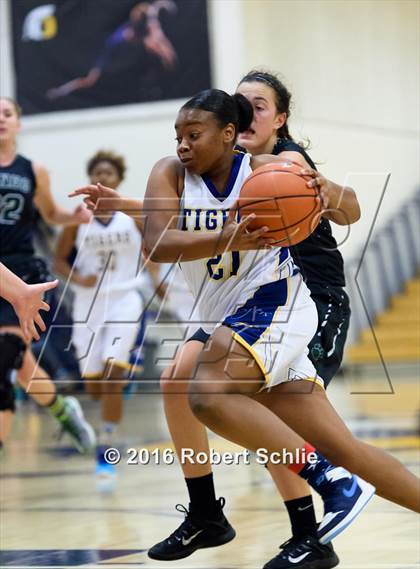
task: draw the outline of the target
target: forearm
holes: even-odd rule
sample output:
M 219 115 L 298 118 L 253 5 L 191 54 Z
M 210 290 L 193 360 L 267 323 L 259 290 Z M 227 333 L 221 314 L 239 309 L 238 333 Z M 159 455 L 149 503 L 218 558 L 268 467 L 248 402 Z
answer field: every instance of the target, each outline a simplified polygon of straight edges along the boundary
M 50 224 L 55 225 L 72 225 L 80 223 L 75 216 L 74 212 L 71 212 L 59 206 L 57 207 L 47 215 L 45 220 Z
M 138 221 L 142 214 L 143 208 L 143 204 L 141 200 L 133 198 L 119 197 L 110 197 L 108 198 L 100 198 L 96 209 L 94 215 L 100 216 L 101 213 L 110 212 L 121 212 L 131 217 L 136 221 Z
M 193 233 L 175 229 L 168 229 L 162 233 L 160 238 L 154 240 L 153 235 L 146 236 L 146 246 L 149 256 L 152 261 L 161 263 L 182 261 L 181 262 L 191 261 L 203 258 L 210 258 L 222 253 L 226 250 L 226 246 L 222 241 L 222 232 L 208 233 Z
M 360 207 L 355 193 L 352 188 L 341 186 L 333 182 L 329 182 L 330 186 L 329 191 L 329 196 L 328 211 L 325 216 L 332 221 L 340 225 L 347 225 L 355 223 L 360 217 Z
M 72 266 L 64 259 L 60 258 L 55 258 L 53 265 L 54 272 L 63 277 L 68 281 L 72 282 L 76 284 L 81 284 L 81 277 L 77 270 L 73 270 Z
M 19 297 L 23 294 L 27 286 L 25 282 L 23 281 L 6 267 L 6 266 L 0 263 L 0 296 L 2 297 L 12 304 L 18 301 Z

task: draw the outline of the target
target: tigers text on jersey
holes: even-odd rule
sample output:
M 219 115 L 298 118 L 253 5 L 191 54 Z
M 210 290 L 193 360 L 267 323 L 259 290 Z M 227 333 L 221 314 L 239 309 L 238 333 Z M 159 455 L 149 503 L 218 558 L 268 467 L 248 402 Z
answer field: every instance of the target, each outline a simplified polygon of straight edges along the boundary
M 98 293 L 113 291 L 126 290 L 137 287 L 137 279 L 141 262 L 141 256 L 142 238 L 133 219 L 120 212 L 116 212 L 108 222 L 104 222 L 97 218 L 93 218 L 91 222 L 78 228 L 75 245 L 77 253 L 74 263 L 74 267 L 82 276 L 97 275 Z M 90 290 L 84 287 L 74 286 L 76 292 L 82 294 Z
M 292 275 L 295 268 L 290 254 L 287 248 L 276 248 L 258 251 L 230 251 L 209 259 L 201 259 L 181 263 L 182 271 L 198 305 L 202 328 L 211 333 L 215 326 L 246 303 L 262 285 L 280 280 Z M 184 187 L 180 205 L 180 229 L 191 233 L 202 232 L 220 232 L 231 208 L 237 200 L 244 181 L 252 171 L 250 165 L 251 155 L 239 153 L 235 155 L 229 180 L 224 193 L 220 195 L 208 177 L 189 173 L 186 169 Z

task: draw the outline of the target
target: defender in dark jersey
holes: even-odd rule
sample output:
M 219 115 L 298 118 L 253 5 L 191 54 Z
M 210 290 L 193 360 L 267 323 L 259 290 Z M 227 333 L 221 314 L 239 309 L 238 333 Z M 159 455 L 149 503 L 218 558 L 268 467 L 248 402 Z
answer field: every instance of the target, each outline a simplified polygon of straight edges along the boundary
M 322 217 L 314 232 L 306 239 L 300 243 L 289 248 L 305 279 L 306 283 L 317 306 L 319 320 L 317 333 L 309 345 L 309 355 L 318 373 L 323 379 L 326 388 L 340 367 L 349 325 L 350 313 L 349 300 L 344 288 L 345 282 L 343 258 L 333 235 L 329 219 Z M 302 146 L 289 139 L 279 139 L 273 148 L 272 154 L 278 155 L 285 152 L 299 152 L 316 172 L 317 168 Z
M 294 259 L 304 276 L 318 311 L 319 323 L 317 332 L 309 346 L 310 357 L 318 373 L 327 385 L 340 366 L 349 322 L 350 311 L 348 298 L 343 288 L 345 284 L 342 258 L 331 230 L 329 219 L 323 217 L 312 235 L 304 241 L 291 249 Z M 254 111 L 254 119 L 248 131 L 240 134 L 238 142 L 242 148 L 254 155 L 263 154 L 275 154 L 299 162 L 299 157 L 303 157 L 310 166 L 314 181 L 320 188 L 325 207 L 327 206 L 329 183 L 335 192 L 341 192 L 340 212 L 331 212 L 330 217 L 335 223 L 344 224 L 356 222 L 360 214 L 356 196 L 352 190 L 338 187 L 317 173 L 315 165 L 302 146 L 295 143 L 289 133 L 287 121 L 290 111 L 290 94 L 281 82 L 272 74 L 256 71 L 245 75 L 237 89 L 251 101 Z M 284 467 L 270 465 L 269 470 L 283 498 L 290 517 L 293 537 L 283 545 L 282 552 L 266 565 L 267 569 L 281 569 L 289 567 L 304 569 L 319 566 L 327 569 L 338 565 L 338 559 L 331 545 L 321 545 L 318 540 L 316 518 L 309 486 Z M 208 465 L 199 468 L 182 465 L 190 497 L 190 512 L 203 512 L 207 519 L 212 519 L 218 511 L 211 469 Z M 173 438 L 182 440 L 180 432 L 183 428 L 188 432 L 192 443 L 202 444 L 202 433 L 195 438 L 191 430 L 194 423 L 190 415 L 188 426 L 179 422 L 180 384 L 173 380 L 173 370 L 167 370 L 163 376 L 163 387 L 166 415 Z M 179 543 L 171 537 L 155 545 L 148 554 L 161 559 L 182 553 Z M 192 344 L 206 342 L 209 336 L 200 330 L 190 339 Z M 177 368 L 178 377 L 185 378 L 189 375 L 185 368 Z M 184 547 L 184 554 L 190 554 Z
M 72 214 L 56 204 L 50 192 L 48 173 L 43 166 L 33 164 L 30 160 L 16 153 L 16 139 L 20 126 L 20 109 L 14 101 L 6 98 L 0 98 L 0 262 L 24 281 L 31 284 L 51 280 L 45 262 L 34 255 L 33 234 L 37 209 L 47 223 L 63 224 L 84 223 L 90 220 L 90 213 L 82 206 L 78 206 Z M 48 407 L 51 413 L 60 423 L 63 429 L 69 433 L 78 449 L 84 453 L 94 448 L 95 438 L 93 430 L 85 420 L 78 401 L 72 397 L 64 398 L 57 394 L 55 385 L 44 371 L 37 366 L 31 350 L 19 325 L 19 319 L 12 307 L 6 300 L 0 298 L 0 384 L 8 395 L 0 398 L 0 412 L 6 415 L 9 422 L 14 408 L 14 393 L 10 378 L 13 369 L 18 370 L 17 378 L 20 384 L 40 406 Z

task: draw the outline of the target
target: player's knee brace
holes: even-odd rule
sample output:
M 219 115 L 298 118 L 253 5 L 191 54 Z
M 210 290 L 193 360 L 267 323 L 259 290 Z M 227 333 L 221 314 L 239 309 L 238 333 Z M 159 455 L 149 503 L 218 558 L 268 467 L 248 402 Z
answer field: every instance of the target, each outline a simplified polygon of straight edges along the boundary
M 26 349 L 26 345 L 20 337 L 10 333 L 0 334 L 0 411 L 15 411 L 15 397 L 13 385 L 11 379 L 11 371 L 22 367 L 24 353 Z

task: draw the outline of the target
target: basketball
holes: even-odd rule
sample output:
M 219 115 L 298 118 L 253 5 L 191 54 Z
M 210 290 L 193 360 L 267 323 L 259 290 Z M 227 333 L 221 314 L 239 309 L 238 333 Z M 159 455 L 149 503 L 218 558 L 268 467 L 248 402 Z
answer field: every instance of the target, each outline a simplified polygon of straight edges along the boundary
M 241 189 L 239 201 L 239 210 L 241 218 L 254 212 L 256 218 L 247 226 L 251 231 L 265 226 L 269 227 L 268 236 L 275 239 L 279 246 L 288 246 L 295 245 L 308 237 L 318 224 L 320 216 L 320 201 L 316 199 L 318 195 L 315 188 L 309 188 L 305 183 L 310 179 L 301 175 L 302 166 L 289 161 L 270 163 L 256 169 L 245 181 Z

